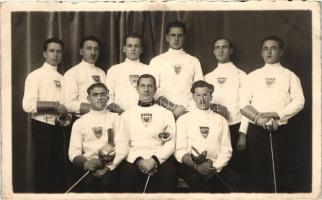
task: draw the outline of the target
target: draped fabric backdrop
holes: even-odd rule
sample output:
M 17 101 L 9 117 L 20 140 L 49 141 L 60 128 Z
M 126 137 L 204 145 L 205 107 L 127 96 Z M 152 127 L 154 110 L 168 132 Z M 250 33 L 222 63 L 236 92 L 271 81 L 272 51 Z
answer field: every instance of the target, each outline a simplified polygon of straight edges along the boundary
M 300 165 L 300 172 L 298 176 L 297 191 L 306 192 L 311 190 L 312 132 L 311 108 L 312 96 L 312 26 L 311 11 L 302 11 L 178 11 L 110 12 L 12 12 L 12 99 L 13 103 L 12 112 L 12 124 L 13 130 L 12 134 L 13 186 L 14 192 L 33 192 L 33 186 L 32 158 L 33 147 L 30 130 L 30 116 L 22 110 L 22 100 L 24 89 L 24 82 L 28 73 L 42 65 L 43 61 L 42 53 L 44 40 L 54 36 L 61 38 L 65 44 L 62 63 L 60 65 L 59 70 L 62 74 L 81 60 L 78 49 L 81 38 L 88 35 L 95 35 L 102 41 L 101 52 L 97 65 L 105 71 L 111 66 L 124 60 L 122 49 L 124 37 L 128 32 L 137 32 L 143 35 L 143 42 L 144 50 L 141 60 L 146 64 L 155 56 L 167 50 L 168 46 L 165 40 L 165 28 L 167 23 L 174 20 L 181 20 L 187 25 L 187 41 L 184 49 L 189 53 L 199 58 L 201 63 L 204 74 L 208 73 L 217 65 L 212 52 L 213 40 L 221 35 L 231 39 L 234 46 L 233 62 L 247 73 L 263 65 L 260 53 L 260 41 L 265 37 L 271 35 L 277 35 L 283 38 L 285 42 L 285 53 L 281 62 L 285 66 L 297 74 L 301 80 L 306 101 L 305 108 L 289 122 L 293 130 L 286 139 L 294 146 L 292 150 Z

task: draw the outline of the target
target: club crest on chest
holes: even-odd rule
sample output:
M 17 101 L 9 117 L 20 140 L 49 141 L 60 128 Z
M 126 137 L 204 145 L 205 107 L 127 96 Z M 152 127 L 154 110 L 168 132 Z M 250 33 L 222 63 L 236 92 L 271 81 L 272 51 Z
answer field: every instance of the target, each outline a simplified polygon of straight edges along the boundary
M 92 128 L 94 136 L 98 139 L 100 139 L 103 133 L 103 128 L 101 127 L 94 127 Z
M 54 80 L 55 87 L 58 89 L 61 89 L 62 85 L 61 87 L 61 82 L 58 80 Z
M 217 81 L 220 86 L 223 86 L 227 79 L 226 77 L 217 77 Z
M 174 64 L 173 67 L 174 68 L 174 72 L 178 75 L 179 75 L 182 69 L 181 65 L 179 64 Z
M 101 76 L 96 75 L 92 75 L 92 79 L 93 79 L 95 83 L 100 83 L 101 82 L 100 77 Z
M 200 132 L 203 138 L 207 138 L 209 134 L 209 127 L 202 126 L 198 127 L 200 128 Z
M 276 79 L 274 78 L 269 77 L 265 78 L 265 83 L 268 88 L 269 88 L 275 83 Z
M 137 82 L 139 78 L 139 75 L 129 75 L 129 79 L 132 86 L 135 88 L 137 87 Z
M 152 117 L 152 113 L 141 113 L 141 116 L 142 122 L 145 127 L 149 126 L 150 122 L 151 124 Z

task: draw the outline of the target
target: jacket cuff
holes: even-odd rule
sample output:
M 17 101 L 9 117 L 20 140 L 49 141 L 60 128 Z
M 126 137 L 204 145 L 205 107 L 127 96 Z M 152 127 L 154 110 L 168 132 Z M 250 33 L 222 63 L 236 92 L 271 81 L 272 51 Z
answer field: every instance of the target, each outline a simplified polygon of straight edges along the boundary
M 160 166 L 160 162 L 158 158 L 157 158 L 154 154 L 151 158 L 156 162 L 158 168 Z
M 144 159 L 140 156 L 141 157 L 138 157 L 134 160 L 133 165 L 134 163 L 137 167 L 139 163 L 139 162 Z
M 78 156 L 77 156 L 73 159 L 72 163 L 76 166 L 82 169 L 84 169 L 84 165 L 86 161 L 87 163 L 87 160 L 84 156 L 80 155 Z

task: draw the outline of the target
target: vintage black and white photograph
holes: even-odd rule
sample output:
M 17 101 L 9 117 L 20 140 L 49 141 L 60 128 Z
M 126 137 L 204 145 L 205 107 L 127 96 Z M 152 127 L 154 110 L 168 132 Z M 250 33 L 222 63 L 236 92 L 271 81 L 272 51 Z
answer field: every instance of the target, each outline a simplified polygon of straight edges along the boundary
M 1 8 L 1 33 L 2 67 L 1 72 L 2 132 L 2 198 L 7 199 L 104 199 L 215 199 L 265 199 L 269 198 L 292 199 L 317 199 L 321 190 L 321 114 L 320 5 L 316 2 L 138 2 L 124 3 L 72 3 L 3 4 Z

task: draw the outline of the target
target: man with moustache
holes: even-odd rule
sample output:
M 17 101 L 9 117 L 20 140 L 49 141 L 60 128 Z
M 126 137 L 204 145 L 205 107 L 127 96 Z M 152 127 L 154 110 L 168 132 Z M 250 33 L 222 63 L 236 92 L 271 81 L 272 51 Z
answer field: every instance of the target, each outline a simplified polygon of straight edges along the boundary
M 197 108 L 180 117 L 177 121 L 177 132 L 175 157 L 180 164 L 179 167 L 179 172 L 188 185 L 191 192 L 223 192 L 234 191 L 240 179 L 237 173 L 227 167 L 226 166 L 232 155 L 232 150 L 228 125 L 226 119 L 220 115 L 214 112 L 210 108 L 210 104 L 214 90 L 214 86 L 204 81 L 197 81 L 192 86 L 191 91 L 193 94 L 193 100 Z
M 201 66 L 199 61 L 197 58 L 186 53 L 183 49 L 184 44 L 186 40 L 186 27 L 182 22 L 174 21 L 168 24 L 166 28 L 166 40 L 169 45 L 169 51 L 155 57 L 151 60 L 150 65 L 157 80 L 158 87 L 157 96 L 157 103 L 173 112 L 173 113 L 176 118 L 185 113 L 187 108 L 191 102 L 192 98 L 190 91 L 190 89 L 193 83 L 198 80 L 203 80 L 203 76 Z
M 173 160 L 169 158 L 173 153 L 175 148 L 175 121 L 172 113 L 166 109 L 156 104 L 154 100 L 154 96 L 157 88 L 155 78 L 149 74 L 144 74 L 139 77 L 137 84 L 137 91 L 139 95 L 139 99 L 137 105 L 126 111 L 121 115 L 120 131 L 122 131 L 128 135 L 129 141 L 129 152 L 124 162 L 120 166 L 120 191 L 125 192 L 174 192 L 177 183 L 176 168 Z
M 293 72 L 281 65 L 280 60 L 284 50 L 284 43 L 282 39 L 276 36 L 270 36 L 262 40 L 261 47 L 261 55 L 265 63 L 263 67 L 255 70 L 248 75 L 246 85 L 247 92 L 243 93 L 241 106 L 242 112 L 249 120 L 247 134 L 247 149 L 249 154 L 251 178 L 253 185 L 251 190 L 255 192 L 271 192 L 275 190 L 274 183 L 274 177 L 272 171 L 274 165 L 277 184 L 277 192 L 284 190 L 285 191 L 291 192 L 294 186 L 297 167 L 296 162 L 291 157 L 289 152 L 292 148 L 290 147 L 286 137 L 288 132 L 291 132 L 287 124 L 289 119 L 294 116 L 303 109 L 305 101 L 300 80 Z M 272 161 L 272 154 L 270 144 L 273 148 L 275 166 Z
M 217 67 L 211 72 L 204 76 L 205 81 L 206 81 L 214 86 L 216 93 L 215 97 L 211 99 L 213 99 L 212 103 L 222 105 L 226 107 L 228 111 L 228 121 L 233 151 L 232 158 L 229 163 L 230 166 L 241 174 L 245 172 L 245 156 L 243 152 L 246 147 L 246 132 L 245 127 L 240 127 L 240 123 L 242 119 L 245 120 L 240 111 L 240 105 L 239 107 L 241 93 L 243 93 L 243 89 L 242 85 L 244 85 L 246 80 L 246 73 L 235 66 L 231 61 L 231 56 L 233 52 L 233 47 L 231 42 L 228 38 L 220 37 L 215 40 L 213 44 L 213 53 L 217 59 L 218 63 Z
M 67 110 L 64 105 L 63 86 L 63 76 L 57 72 L 57 67 L 62 59 L 62 52 L 64 48 L 63 41 L 57 38 L 50 38 L 45 41 L 43 47 L 43 56 L 45 60 L 44 64 L 39 68 L 31 72 L 26 79 L 23 99 L 22 103 L 24 111 L 31 114 L 31 128 L 34 153 L 34 184 L 35 192 L 40 193 L 52 193 L 63 192 L 64 188 L 65 167 L 64 154 L 64 140 L 63 127 L 56 124 L 58 118 L 62 119 L 67 117 Z
M 140 62 L 140 55 L 143 53 L 142 40 L 141 36 L 137 33 L 131 33 L 126 36 L 123 48 L 123 51 L 126 57 L 125 61 L 119 64 L 111 66 L 107 72 L 106 84 L 110 91 L 110 99 L 116 104 L 123 110 L 126 110 L 136 105 L 138 101 L 139 97 L 137 91 L 136 92 L 137 81 L 140 75 L 148 73 L 148 66 Z
M 82 61 L 78 64 L 70 69 L 64 74 L 65 90 L 65 94 L 66 106 L 69 112 L 75 113 L 79 117 L 83 114 L 87 113 L 90 109 L 90 105 L 87 99 L 87 93 L 86 91 L 89 86 L 94 83 L 104 82 L 106 80 L 106 76 L 104 71 L 95 65 L 95 62 L 98 60 L 100 51 L 100 41 L 94 36 L 87 36 L 82 39 L 80 43 L 80 47 L 79 52 L 82 57 Z

